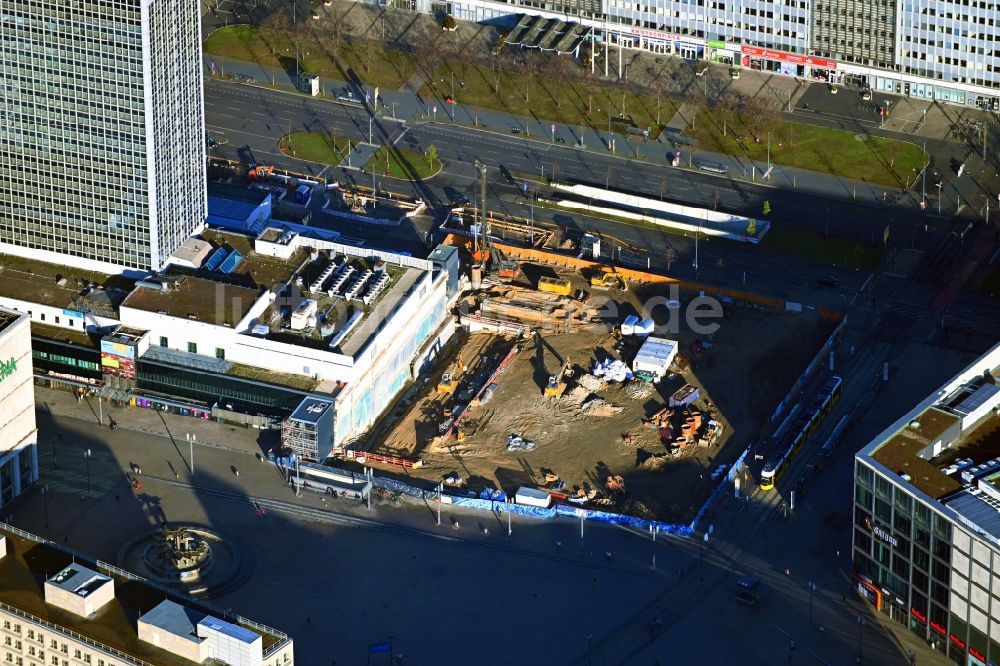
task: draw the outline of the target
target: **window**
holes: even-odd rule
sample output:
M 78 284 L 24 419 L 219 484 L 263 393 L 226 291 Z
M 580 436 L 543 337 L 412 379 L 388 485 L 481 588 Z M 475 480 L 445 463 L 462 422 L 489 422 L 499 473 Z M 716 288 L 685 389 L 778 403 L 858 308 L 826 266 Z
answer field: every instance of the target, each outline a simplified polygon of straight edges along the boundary
M 46 317 L 45 313 L 40 313 L 40 320 L 44 322 L 45 320 L 46 322 Z
M 61 319 L 59 316 L 55 316 L 54 321 L 56 322 L 54 323 L 58 325 L 61 323 Z
M 159 339 L 159 346 L 162 347 L 168 347 L 168 338 L 164 336 L 160 336 Z
M 197 354 L 197 343 L 192 342 L 188 342 L 187 344 L 187 348 L 188 352 Z
M 222 348 L 216 348 L 215 351 L 215 357 L 218 359 L 225 359 L 225 350 Z

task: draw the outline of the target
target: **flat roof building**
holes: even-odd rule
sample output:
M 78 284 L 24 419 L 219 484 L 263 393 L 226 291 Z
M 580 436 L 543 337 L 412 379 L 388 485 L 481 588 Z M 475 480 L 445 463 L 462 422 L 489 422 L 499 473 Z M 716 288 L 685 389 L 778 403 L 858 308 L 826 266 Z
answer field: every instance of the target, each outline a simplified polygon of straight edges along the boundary
M 1000 575 L 1000 513 L 1000 351 L 998 344 L 884 431 L 856 455 L 853 533 L 853 560 L 856 585 L 876 609 L 920 635 L 934 648 L 962 664 L 1000 663 Z
M 70 4 L 40 0 L 0 0 L 0 78 L 5 82 L 0 111 L 0 251 L 106 272 L 160 270 L 180 243 L 203 227 L 206 214 L 206 169 L 199 5 L 188 0 L 81 0 Z
M 180 594 L 165 587 L 74 552 L 0 522 L 0 633 L 4 638 L 0 654 L 6 653 L 4 663 L 38 664 L 63 663 L 115 666 L 183 666 L 223 662 L 232 666 L 289 666 L 294 664 L 293 642 L 286 634 Z

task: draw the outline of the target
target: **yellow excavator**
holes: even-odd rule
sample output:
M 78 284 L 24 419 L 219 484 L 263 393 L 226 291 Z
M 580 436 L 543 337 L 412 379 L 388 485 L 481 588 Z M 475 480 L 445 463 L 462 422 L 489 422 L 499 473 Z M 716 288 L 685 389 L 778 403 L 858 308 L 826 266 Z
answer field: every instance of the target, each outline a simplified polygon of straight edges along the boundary
M 457 373 L 463 370 L 461 353 L 459 353 L 456 364 L 450 369 L 444 373 L 437 387 L 438 393 L 452 394 L 455 390 L 458 384 Z
M 557 374 L 549 376 L 548 383 L 544 390 L 544 396 L 557 398 L 562 396 L 566 389 L 566 380 L 567 374 L 570 368 L 570 360 L 568 357 L 560 370 Z
M 590 286 L 600 288 L 614 288 L 623 291 L 627 291 L 627 283 L 624 277 L 612 268 L 609 272 L 601 272 L 595 275 L 590 278 Z

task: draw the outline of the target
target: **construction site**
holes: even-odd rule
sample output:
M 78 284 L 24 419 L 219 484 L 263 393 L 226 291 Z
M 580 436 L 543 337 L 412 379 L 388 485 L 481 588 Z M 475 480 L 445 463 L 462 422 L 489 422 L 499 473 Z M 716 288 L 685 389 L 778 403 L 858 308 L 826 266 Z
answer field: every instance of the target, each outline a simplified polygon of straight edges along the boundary
M 836 323 L 815 313 L 789 312 L 722 296 L 717 330 L 710 334 L 694 332 L 685 314 L 696 293 L 665 282 L 641 282 L 606 266 L 582 270 L 576 266 L 518 261 L 494 248 L 493 271 L 481 273 L 482 247 L 467 244 L 472 290 L 460 301 L 456 315 L 461 325 L 435 372 L 412 385 L 367 438 L 367 452 L 420 461 L 408 474 L 477 496 L 495 491 L 513 497 L 521 487 L 542 489 L 555 501 L 661 520 L 688 522 L 733 462 L 766 423 L 771 412 L 832 331 Z

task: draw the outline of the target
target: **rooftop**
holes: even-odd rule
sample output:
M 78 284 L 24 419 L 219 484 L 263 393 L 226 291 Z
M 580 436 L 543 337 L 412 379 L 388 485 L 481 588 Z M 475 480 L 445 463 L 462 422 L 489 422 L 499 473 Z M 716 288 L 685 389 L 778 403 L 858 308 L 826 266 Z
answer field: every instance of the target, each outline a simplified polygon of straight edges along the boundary
M 950 428 L 957 428 L 961 417 L 943 411 L 935 407 L 930 407 L 872 452 L 872 457 L 894 473 L 909 475 L 911 484 L 932 498 L 939 499 L 960 489 L 962 485 L 960 481 L 941 472 L 945 465 L 933 463 L 921 456 L 927 447 L 935 442 Z
M 997 386 L 1000 369 L 1000 344 L 997 344 L 880 434 L 856 455 L 860 461 L 868 460 L 884 468 L 883 474 L 895 475 L 894 482 L 906 484 L 957 512 L 961 520 L 974 526 L 984 533 L 991 533 L 1000 544 L 1000 391 Z M 991 526 L 979 527 L 984 516 L 989 516 Z
M 66 567 L 47 581 L 47 583 L 66 591 L 82 596 L 86 596 L 96 587 L 111 582 L 110 578 L 82 565 L 74 563 Z
M 21 313 L 4 309 L 0 309 L 0 332 L 1 332 L 18 320 L 22 315 Z
M 298 406 L 291 415 L 291 419 L 303 422 L 312 423 L 318 423 L 321 418 L 332 408 L 332 402 L 311 397 L 306 397 Z
M 141 613 L 172 597 L 177 603 L 204 615 L 220 615 L 220 611 L 173 593 L 142 579 L 113 573 L 77 554 L 0 523 L 0 532 L 7 540 L 7 555 L 0 560 L 0 604 L 32 616 L 38 621 L 78 635 L 117 651 L 134 660 L 140 660 L 160 666 L 190 666 L 190 662 L 138 639 L 137 621 Z M 47 604 L 44 599 L 43 585 L 53 572 L 59 572 L 68 567 L 81 571 L 85 570 L 114 579 L 115 597 L 90 618 L 84 618 Z M 264 650 L 286 641 L 288 636 L 266 628 L 242 624 L 243 629 L 262 635 Z
M 255 284 L 261 288 L 270 288 L 276 284 L 289 281 L 292 275 L 308 256 L 308 251 L 301 247 L 287 260 L 257 254 L 253 249 L 253 240 L 243 235 L 214 230 L 209 230 L 201 234 L 202 238 L 217 247 L 227 245 L 240 252 L 244 259 L 233 272 L 233 275 L 242 276 L 251 284 Z
M 199 638 L 196 633 L 196 625 L 204 617 L 204 613 L 200 613 L 170 600 L 165 600 L 140 617 L 140 621 L 159 628 L 177 637 L 194 642 L 200 642 L 204 639 Z
M 168 289 L 159 289 L 139 286 L 123 302 L 123 306 L 211 324 L 234 326 L 240 321 L 260 295 L 259 290 L 227 284 L 189 275 L 167 279 Z
M 101 301 L 113 301 L 110 291 L 120 289 L 126 292 L 132 289 L 135 281 L 119 276 L 109 276 L 59 264 L 52 264 L 6 254 L 0 254 L 0 296 L 67 309 L 85 308 L 92 305 L 103 310 Z M 104 286 L 105 290 L 92 292 L 81 303 L 81 298 L 89 289 L 90 285 Z
M 99 348 L 99 337 L 96 337 L 82 330 L 74 329 L 69 329 L 31 321 L 31 332 L 33 336 L 50 340 L 63 341 L 75 344 L 92 347 Z

